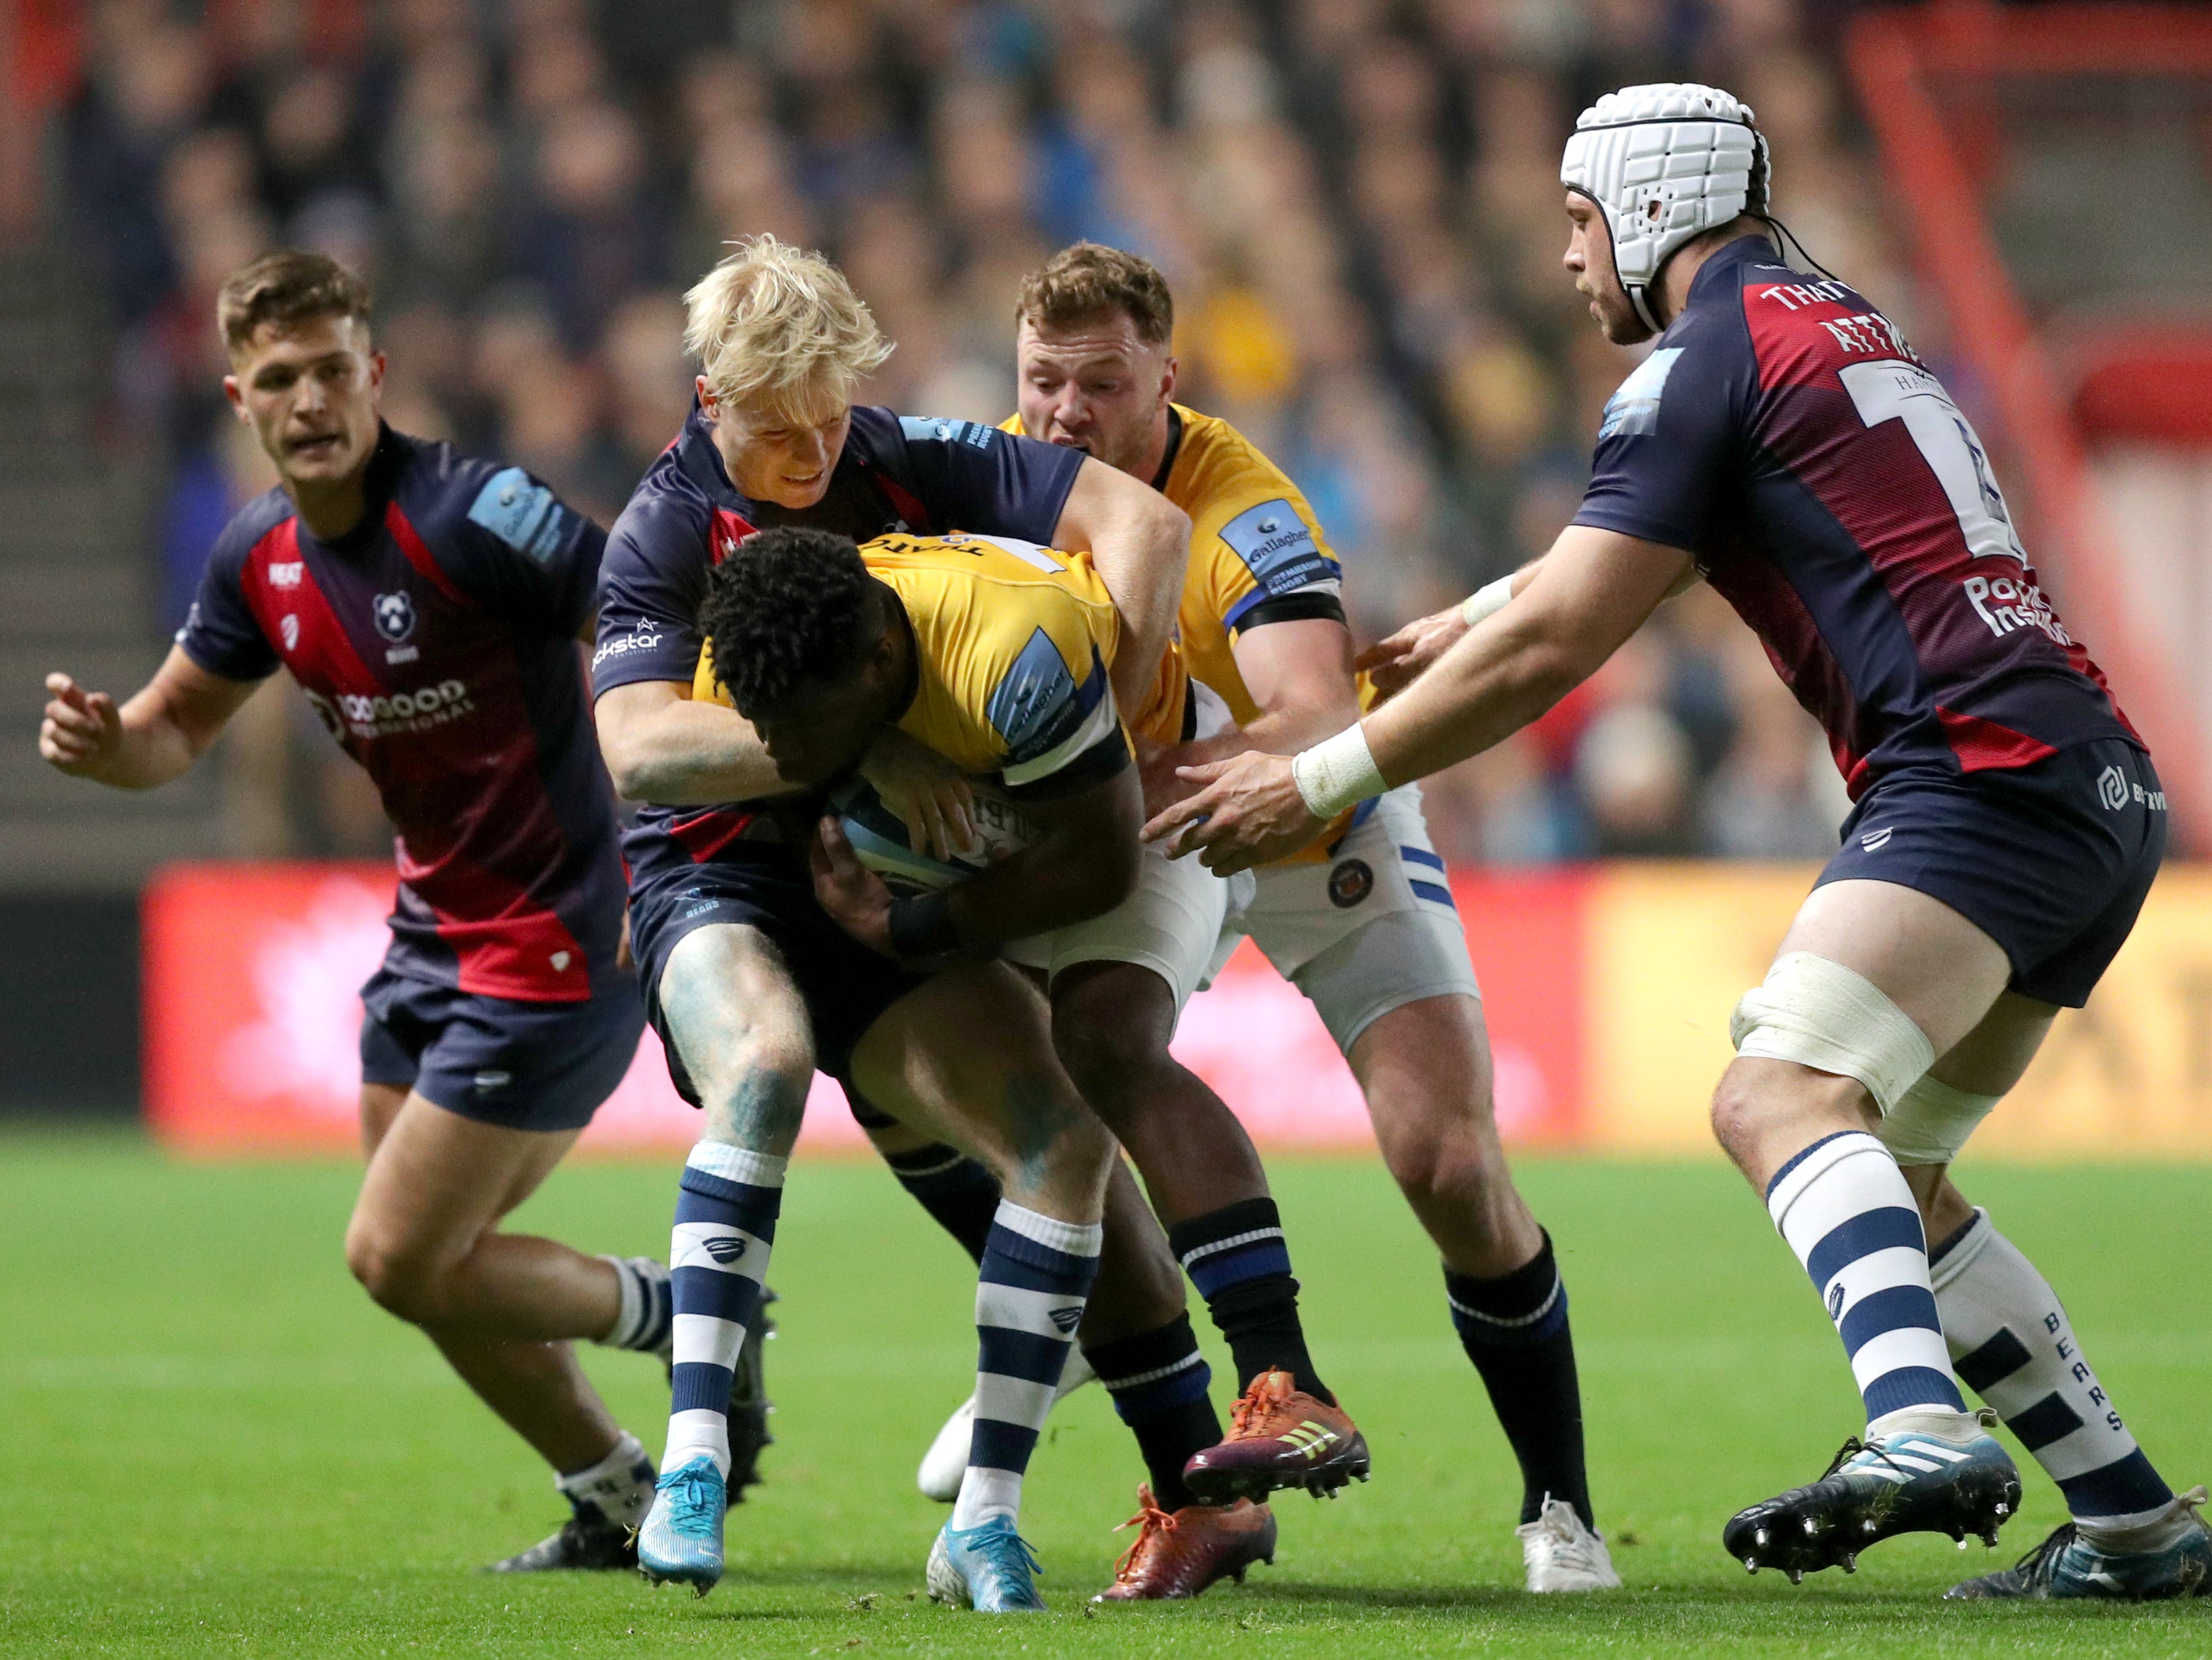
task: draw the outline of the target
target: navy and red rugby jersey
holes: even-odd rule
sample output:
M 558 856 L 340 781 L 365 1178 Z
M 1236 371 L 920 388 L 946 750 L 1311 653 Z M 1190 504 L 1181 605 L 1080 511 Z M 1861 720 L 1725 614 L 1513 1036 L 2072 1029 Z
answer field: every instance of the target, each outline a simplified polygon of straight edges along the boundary
M 691 684 L 704 641 L 696 622 L 711 568 L 754 530 L 798 524 L 842 533 L 859 542 L 896 531 L 934 535 L 962 531 L 1004 535 L 1048 546 L 1084 455 L 972 422 L 898 417 L 881 407 L 854 407 L 848 435 L 823 500 L 798 511 L 743 497 L 732 486 L 708 423 L 696 404 L 680 434 L 641 481 L 610 535 L 599 581 L 599 630 L 592 663 L 594 694 L 641 681 Z M 710 860 L 769 822 L 747 803 L 709 807 L 644 807 L 622 843 L 634 885 Z
M 234 517 L 216 543 L 178 644 L 204 670 L 245 682 L 289 668 L 335 740 L 370 773 L 395 828 L 399 884 L 386 965 L 394 973 L 474 994 L 535 1002 L 580 1001 L 627 983 L 615 968 L 624 894 L 613 800 L 588 713 L 578 637 L 589 617 L 605 533 L 521 469 L 471 459 L 386 429 L 368 468 L 366 514 L 354 532 L 327 544 L 309 531 L 281 488 L 257 498 Z
M 2140 744 L 2096 666 L 2062 624 L 2028 563 L 1980 441 L 1940 383 L 1884 317 L 1841 282 L 1814 279 L 1774 262 L 1771 245 L 1753 235 L 1718 250 L 1697 273 L 1685 307 L 1606 406 L 1591 483 L 1575 521 L 1691 551 L 1702 574 L 1757 633 L 1783 679 L 1824 727 L 1854 800 L 1879 775 L 1914 765 L 1966 772 L 2024 767 L 2071 745 L 2113 737 Z

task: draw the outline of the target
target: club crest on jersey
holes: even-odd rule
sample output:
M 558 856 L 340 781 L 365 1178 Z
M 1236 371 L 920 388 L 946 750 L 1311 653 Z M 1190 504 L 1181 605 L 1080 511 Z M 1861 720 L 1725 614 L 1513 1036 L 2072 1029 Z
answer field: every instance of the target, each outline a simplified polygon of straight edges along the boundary
M 1338 909 L 1350 909 L 1363 902 L 1373 890 L 1374 878 L 1370 866 L 1360 859 L 1349 859 L 1340 863 L 1331 872 L 1328 883 L 1328 892 L 1331 903 Z
M 379 633 L 388 641 L 396 643 L 405 640 L 411 633 L 416 623 L 416 615 L 410 596 L 404 590 L 398 593 L 375 594 L 373 603 L 373 615 Z

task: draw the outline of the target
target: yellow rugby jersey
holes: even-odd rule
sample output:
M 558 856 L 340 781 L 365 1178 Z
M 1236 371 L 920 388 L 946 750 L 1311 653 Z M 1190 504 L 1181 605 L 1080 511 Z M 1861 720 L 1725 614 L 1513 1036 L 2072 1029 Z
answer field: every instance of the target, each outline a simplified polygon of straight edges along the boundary
M 915 635 L 918 680 L 915 696 L 897 724 L 903 731 L 974 777 L 998 780 L 1011 798 L 1052 796 L 1077 779 L 1089 783 L 1119 769 L 1129 754 L 1107 676 L 1121 628 L 1118 611 L 1088 558 L 1006 538 L 966 534 L 930 538 L 895 533 L 859 545 L 870 572 L 898 593 Z M 729 704 L 728 695 L 714 676 L 710 654 L 703 650 L 694 683 L 694 697 Z
M 1261 714 L 1237 668 L 1232 649 L 1236 637 L 1247 625 L 1301 617 L 1341 617 L 1341 568 L 1307 499 L 1284 471 L 1227 422 L 1172 404 L 1174 434 L 1167 475 L 1157 486 L 1193 520 L 1191 550 L 1176 629 L 1179 667 L 1223 698 L 1240 729 Z M 1308 848 L 1281 862 L 1322 860 L 1350 824 L 1349 813 L 1331 824 Z M 1364 673 L 1356 680 L 1361 708 L 1372 707 L 1372 686 Z M 1018 415 L 1002 424 L 1009 430 L 1021 430 Z

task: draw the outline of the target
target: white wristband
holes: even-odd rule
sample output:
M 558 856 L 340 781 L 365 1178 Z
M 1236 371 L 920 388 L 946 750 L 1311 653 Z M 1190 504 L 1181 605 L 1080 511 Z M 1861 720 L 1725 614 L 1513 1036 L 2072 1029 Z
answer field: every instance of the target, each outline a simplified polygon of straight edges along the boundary
M 1504 607 L 1512 598 L 1512 576 L 1509 575 L 1487 584 L 1464 600 L 1460 608 L 1463 621 L 1471 628 Z
M 1361 801 L 1382 794 L 1388 787 L 1373 759 L 1361 724 L 1356 723 L 1334 736 L 1299 753 L 1292 761 L 1293 779 L 1310 813 L 1324 821 L 1332 819 Z

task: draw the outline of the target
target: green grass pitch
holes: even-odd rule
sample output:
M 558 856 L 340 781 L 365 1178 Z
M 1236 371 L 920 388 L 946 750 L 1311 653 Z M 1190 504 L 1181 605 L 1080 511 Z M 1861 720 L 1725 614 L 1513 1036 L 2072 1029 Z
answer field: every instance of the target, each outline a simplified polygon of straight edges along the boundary
M 778 1435 L 763 1487 L 732 1518 L 730 1575 L 705 1602 L 620 1576 L 492 1579 L 471 1570 L 551 1530 L 560 1510 L 543 1469 L 444 1370 L 423 1339 L 374 1309 L 345 1275 L 338 1250 L 356 1173 L 337 1164 L 201 1168 L 166 1162 L 129 1137 L 0 1137 L 0 1650 L 11 1653 L 165 1655 L 2203 1655 L 2212 1651 L 2212 1607 L 1943 1606 L 1946 1584 L 2018 1554 L 2062 1517 L 2053 1489 L 2023 1458 L 2029 1499 L 1996 1554 L 1918 1537 L 1879 1547 L 1855 1578 L 1748 1578 L 1719 1552 L 1717 1529 L 1733 1508 L 1814 1475 L 1858 1418 L 1836 1341 L 1752 1196 L 1721 1166 L 1523 1160 L 1524 1186 L 1558 1237 L 1574 1299 L 1598 1507 L 1630 1590 L 1599 1599 L 1533 1598 L 1520 1592 L 1512 1462 L 1444 1318 L 1434 1259 L 1372 1162 L 1284 1162 L 1277 1172 L 1319 1360 L 1374 1444 L 1376 1480 L 1333 1504 L 1284 1499 L 1279 1564 L 1188 1605 L 1086 1609 L 1108 1577 L 1139 1474 L 1132 1449 L 1097 1389 L 1060 1411 L 1032 1471 L 1024 1521 L 1048 1566 L 1048 1617 L 994 1621 L 917 1601 L 926 1548 L 943 1515 L 910 1485 L 927 1436 L 969 1385 L 972 1280 L 963 1259 L 877 1168 L 804 1163 L 794 1172 L 775 1258 L 782 1335 L 769 1352 Z M 2212 1250 L 2198 1170 L 1970 1171 L 1970 1189 L 2055 1276 L 2102 1375 L 2162 1468 L 2179 1484 L 2212 1476 Z M 673 1168 L 600 1164 L 560 1171 L 519 1219 L 593 1250 L 665 1249 Z M 593 1352 L 589 1361 L 622 1418 L 657 1450 L 666 1402 L 657 1368 L 641 1358 Z

